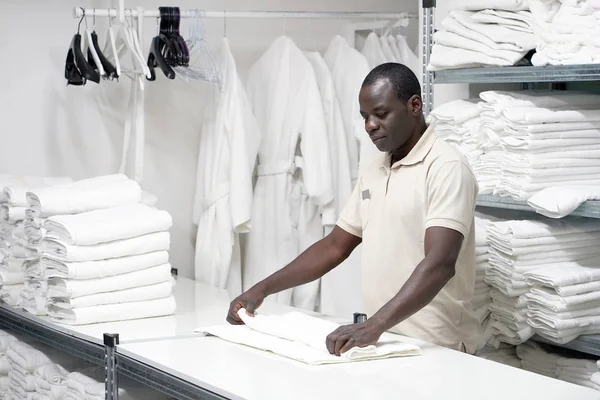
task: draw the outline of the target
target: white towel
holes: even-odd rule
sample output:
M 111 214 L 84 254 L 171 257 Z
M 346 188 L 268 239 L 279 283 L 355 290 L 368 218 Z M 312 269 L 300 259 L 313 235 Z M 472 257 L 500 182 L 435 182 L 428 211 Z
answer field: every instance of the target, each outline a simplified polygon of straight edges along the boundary
M 577 265 L 577 263 L 572 263 L 569 269 L 561 265 L 557 266 L 549 266 L 524 273 L 523 276 L 531 286 L 537 285 L 551 287 L 557 287 L 594 282 L 600 282 L 600 263 L 591 266 Z
M 133 272 L 168 263 L 170 254 L 166 251 L 159 251 L 139 255 L 94 261 L 80 262 L 66 262 L 47 256 L 42 257 L 41 261 L 44 278 L 63 278 L 79 280 L 102 278 L 126 273 Z
M 94 261 L 143 254 L 158 251 L 170 250 L 170 232 L 159 232 L 142 236 L 111 242 L 88 246 L 74 246 L 59 240 L 45 238 L 42 242 L 41 247 L 44 254 L 56 259 L 68 262 L 73 262 Z
M 170 315 L 175 313 L 176 309 L 176 302 L 174 296 L 170 296 L 165 298 L 145 301 L 105 305 L 101 305 L 89 307 L 69 309 L 58 308 L 52 305 L 48 306 L 48 314 L 54 322 L 71 325 L 81 325 L 97 323 L 138 319 L 157 317 Z
M 21 293 L 24 288 L 24 284 L 20 283 L 21 284 L 12 284 L 10 285 L 6 284 L 2 284 L 0 291 L 0 300 L 10 306 L 17 307 L 20 305 L 21 297 Z
M 483 2 L 475 0 L 456 0 L 452 2 L 452 8 L 456 9 L 469 10 L 481 10 L 488 9 L 507 10 L 514 11 L 529 10 L 529 0 L 487 0 Z
M 61 240 L 73 245 L 92 245 L 136 237 L 157 232 L 168 231 L 172 225 L 172 218 L 168 212 L 152 208 L 142 204 L 135 204 L 105 209 L 74 215 L 63 215 L 51 217 L 45 221 L 43 226 L 46 230 L 46 237 Z
M 9 285 L 22 284 L 25 279 L 25 270 L 11 270 L 8 268 L 0 265 L 0 285 Z
M 7 355 L 11 368 L 18 367 L 25 371 L 34 372 L 36 368 L 44 365 L 51 364 L 52 360 L 45 354 L 31 345 L 20 341 L 14 341 L 8 344 Z M 35 346 L 41 348 L 45 348 L 44 346 L 36 344 Z
M 600 200 L 600 186 L 577 186 L 569 185 L 567 186 L 556 186 L 545 189 L 532 196 L 527 203 L 539 213 L 550 218 L 562 218 L 568 215 L 575 210 L 586 201 L 591 200 Z
M 11 368 L 8 374 L 9 380 L 15 383 L 24 390 L 28 392 L 35 392 L 36 388 L 35 387 L 35 378 L 33 374 L 26 371 L 24 374 L 17 369 Z
M 68 374 L 68 371 L 59 365 L 55 364 L 51 364 L 37 368 L 35 372 L 35 384 L 37 393 L 47 396 L 52 399 L 62 399 L 67 389 L 66 382 Z
M 545 108 L 531 107 L 508 107 L 503 110 L 503 115 L 509 120 L 520 123 L 531 123 L 535 124 L 544 123 L 567 122 L 571 122 L 592 121 L 596 122 L 600 121 L 600 110 L 596 109 L 587 109 L 583 106 L 577 107 L 573 106 L 571 107 Z M 590 107 L 599 108 L 594 105 Z
M 142 191 L 138 183 L 118 174 L 84 180 L 65 185 L 34 189 L 27 193 L 27 202 L 29 206 L 39 217 L 66 214 L 74 214 L 129 204 L 141 203 Z
M 57 308 L 70 309 L 80 308 L 111 304 L 127 303 L 151 300 L 160 299 L 171 296 L 173 289 L 173 281 L 166 281 L 161 283 L 121 290 L 89 295 L 73 298 L 63 297 L 49 298 L 47 302 L 48 306 L 52 306 Z
M 461 124 L 479 115 L 481 111 L 477 105 L 479 99 L 459 99 L 457 100 L 453 100 L 436 107 L 427 117 L 428 123 L 433 123 L 442 122 L 456 124 Z
M 461 48 L 447 46 L 437 42 L 432 48 L 429 63 L 427 67 L 428 71 L 437 71 L 445 69 L 470 68 L 481 66 L 509 66 L 515 64 L 505 59 L 487 55 L 477 51 Z
M 390 335 L 385 334 L 376 345 L 362 348 L 353 348 L 339 357 L 328 353 L 325 343 L 326 336 L 335 330 L 339 325 L 331 322 L 308 316 L 298 312 L 292 312 L 281 315 L 247 317 L 245 309 L 241 309 L 237 314 L 244 320 L 246 325 L 237 326 L 231 325 L 225 325 L 197 328 L 195 332 L 213 335 L 225 340 L 268 351 L 312 365 L 321 364 L 338 363 L 394 357 L 420 355 L 421 351 L 419 347 L 396 340 Z
M 433 37 L 435 44 L 435 48 L 441 45 L 449 49 L 448 52 L 453 50 L 462 55 L 450 65 L 458 65 L 462 64 L 475 63 L 497 65 L 513 65 L 523 58 L 527 52 L 526 50 L 520 51 L 496 49 L 491 48 L 482 43 L 448 31 L 440 30 L 435 33 Z M 469 59 L 464 59 L 463 54 L 472 54 L 471 52 L 479 54 L 485 57 L 478 58 L 479 56 L 474 55 Z M 500 59 L 503 64 L 491 64 L 492 60 Z M 440 65 L 440 61 L 436 61 L 434 65 Z M 470 53 L 465 53 L 460 50 L 468 50 Z M 440 49 L 434 49 L 439 52 Z
M 49 298 L 54 297 L 66 297 L 73 298 L 95 294 L 127 289 L 170 281 L 171 277 L 171 266 L 168 262 L 161 265 L 138 271 L 102 278 L 83 280 L 72 280 L 61 278 L 52 278 L 48 279 L 48 288 L 47 295 Z
M 26 213 L 27 207 L 13 207 L 6 205 L 2 205 L 0 208 L 0 220 L 13 224 L 23 220 L 26 218 Z

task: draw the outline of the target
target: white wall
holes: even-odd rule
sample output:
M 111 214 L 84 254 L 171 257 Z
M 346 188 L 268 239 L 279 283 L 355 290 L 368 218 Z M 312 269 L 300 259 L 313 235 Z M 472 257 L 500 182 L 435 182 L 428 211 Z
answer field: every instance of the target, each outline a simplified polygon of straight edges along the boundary
M 72 6 L 106 8 L 112 1 L 22 0 L 2 0 L 0 4 L 0 99 L 0 173 L 70 176 L 77 179 L 116 172 L 120 159 L 123 126 L 129 89 L 129 79 L 123 78 L 118 82 L 89 83 L 84 87 L 65 86 L 64 67 L 66 53 L 78 21 L 72 17 Z M 168 80 L 161 76 L 157 81 L 146 84 L 146 112 L 145 189 L 159 195 L 159 206 L 172 214 L 175 222 L 172 232 L 172 261 L 183 276 L 193 276 L 193 253 L 195 234 L 191 218 L 200 118 L 203 101 L 204 84 Z M 295 39 L 302 48 L 323 50 L 344 21 L 262 20 L 238 20 L 228 19 L 227 32 L 243 78 L 249 67 L 278 35 L 285 33 Z M 288 0 L 168 1 L 128 1 L 125 6 L 134 7 L 141 3 L 146 8 L 155 8 L 161 5 L 176 5 L 182 8 L 245 10 L 293 10 L 418 12 L 418 1 L 379 0 L 366 3 L 358 0 L 315 0 L 300 2 Z M 206 20 L 208 35 L 213 42 L 223 36 L 223 19 Z M 146 20 L 144 50 L 148 45 L 157 28 L 154 21 Z M 106 38 L 106 20 L 97 19 L 97 24 L 101 48 Z M 415 41 L 419 31 L 415 23 L 411 40 Z

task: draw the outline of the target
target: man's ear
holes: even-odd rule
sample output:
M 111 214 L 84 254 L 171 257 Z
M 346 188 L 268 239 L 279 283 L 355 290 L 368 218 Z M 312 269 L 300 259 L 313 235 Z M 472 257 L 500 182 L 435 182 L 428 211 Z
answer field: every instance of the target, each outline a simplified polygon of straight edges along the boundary
M 421 97 L 418 95 L 414 95 L 409 98 L 409 99 L 407 103 L 407 107 L 410 112 L 414 117 L 418 116 L 422 113 L 422 109 L 423 105 Z

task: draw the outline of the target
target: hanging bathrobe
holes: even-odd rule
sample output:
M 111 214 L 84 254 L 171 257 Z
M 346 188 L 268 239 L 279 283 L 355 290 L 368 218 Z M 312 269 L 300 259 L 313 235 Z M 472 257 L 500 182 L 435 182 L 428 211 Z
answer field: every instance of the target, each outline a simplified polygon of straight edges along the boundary
M 332 75 L 340 107 L 345 124 L 346 135 L 348 142 L 352 176 L 352 185 L 356 183 L 360 171 L 369 166 L 373 159 L 379 152 L 366 133 L 363 119 L 360 113 L 359 94 L 364 78 L 370 73 L 370 68 L 366 59 L 361 53 L 348 45 L 345 39 L 337 35 L 332 41 L 324 57 Z
M 390 45 L 390 43 L 387 36 L 380 36 L 379 39 L 381 48 L 383 53 L 385 57 L 386 62 L 399 62 L 399 59 L 396 58 L 394 54 Z
M 245 290 L 289 263 L 306 247 L 323 236 L 323 227 L 317 207 L 326 207 L 333 199 L 326 123 L 318 87 L 312 66 L 289 37 L 279 37 L 248 73 L 248 96 L 262 134 L 252 214 L 252 228 L 249 234 L 244 260 L 243 284 Z M 284 291 L 270 298 L 281 304 L 292 305 L 306 309 L 314 309 L 319 294 L 319 280 L 304 286 Z
M 344 123 L 348 145 L 351 166 L 352 188 L 356 183 L 359 172 L 364 163 L 369 164 L 369 157 L 373 157 L 378 151 L 369 138 L 365 130 L 363 118 L 360 114 L 360 110 L 358 97 L 362 83 L 370 69 L 366 59 L 361 53 L 348 45 L 345 39 L 336 35 L 330 44 L 324 58 L 331 72 Z M 363 312 L 361 276 L 360 251 L 360 245 L 342 264 L 324 276 L 321 280 L 320 312 L 349 319 L 353 312 Z
M 242 84 L 237 73 L 235 62 L 230 50 L 228 40 L 223 38 L 217 60 L 222 75 L 221 88 L 214 86 L 213 97 L 206 109 L 200 140 L 194 208 L 194 220 L 198 225 L 195 260 L 195 279 L 220 288 L 226 288 L 231 296 L 239 295 L 242 290 L 241 258 L 238 233 L 249 232 L 253 197 L 252 176 L 261 135 Z
M 328 134 L 331 166 L 333 196 L 334 194 L 332 219 L 328 220 L 324 217 L 324 223 L 326 226 L 325 234 L 329 233 L 331 229 L 337 221 L 337 217 L 345 205 L 349 198 L 353 189 L 347 141 L 344 124 L 331 73 L 321 54 L 317 52 L 306 52 L 305 55 L 311 64 L 315 73 L 323 105 Z
M 407 42 L 405 37 L 401 35 L 397 35 L 396 40 L 399 51 L 401 55 L 401 63 L 409 67 L 419 80 L 421 83 L 422 79 L 422 66 L 417 56 L 409 46 Z
M 388 43 L 396 61 L 396 62 L 401 63 L 402 63 L 402 57 L 399 50 L 397 42 L 395 37 L 390 35 L 385 37 L 388 41 Z
M 389 61 L 386 56 L 381 46 L 381 42 L 377 34 L 372 31 L 367 37 L 365 43 L 361 52 L 367 60 L 371 69 L 375 68 L 376 66 L 380 65 Z

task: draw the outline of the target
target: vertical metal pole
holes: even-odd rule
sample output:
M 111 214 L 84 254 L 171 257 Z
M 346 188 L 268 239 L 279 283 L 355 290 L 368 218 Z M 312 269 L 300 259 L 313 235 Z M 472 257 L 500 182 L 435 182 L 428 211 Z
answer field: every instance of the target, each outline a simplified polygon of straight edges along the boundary
M 119 334 L 103 334 L 105 349 L 105 399 L 110 400 L 118 400 L 118 386 L 116 362 L 116 347 L 119 343 Z
M 429 63 L 431 50 L 433 43 L 433 34 L 435 30 L 435 24 L 434 13 L 436 4 L 436 0 L 423 0 L 423 9 L 422 32 L 423 36 L 422 41 L 422 50 L 423 56 L 422 60 L 423 66 L 422 65 L 423 79 L 422 78 L 423 112 L 426 117 L 433 108 L 433 97 L 434 93 L 433 84 L 433 72 L 426 70 Z

